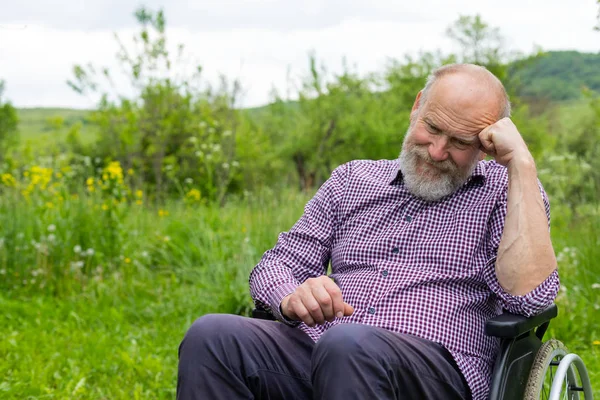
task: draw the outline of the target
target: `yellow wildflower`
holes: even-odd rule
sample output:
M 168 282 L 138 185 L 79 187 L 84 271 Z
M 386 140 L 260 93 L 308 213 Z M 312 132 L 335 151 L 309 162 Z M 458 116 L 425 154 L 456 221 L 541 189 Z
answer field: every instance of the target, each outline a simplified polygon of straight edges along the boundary
M 137 198 L 141 198 L 143 197 L 143 193 L 142 190 L 137 190 L 135 193 L 135 194 Z
M 593 340 L 593 345 L 600 345 L 600 340 L 595 340 L 594 342 Z
M 122 182 L 123 180 L 123 171 L 118 161 L 113 161 L 115 162 L 110 162 L 108 166 L 104 169 L 103 179 L 105 180 L 109 179 L 108 178 L 104 176 L 109 176 L 111 180 L 112 179 L 119 181 L 117 182 Z
M 16 185 L 16 181 L 14 177 L 9 173 L 5 173 L 1 175 L 1 179 L 2 183 L 6 186 L 13 187 Z
M 89 186 L 93 186 L 94 184 L 94 178 L 92 177 L 88 177 L 86 181 L 86 185 Z
M 143 201 L 141 200 L 137 200 L 136 203 L 138 205 L 142 205 L 143 203 Z
M 129 168 L 127 172 L 129 176 L 133 176 L 134 174 L 134 172 L 132 168 Z
M 103 204 L 102 207 L 103 210 L 105 211 L 109 209 L 108 205 L 107 204 Z
M 56 178 L 62 178 L 63 176 L 63 174 L 59 172 L 58 172 L 55 174 Z
M 126 257 L 124 261 L 126 261 L 124 262 L 128 264 L 131 263 L 131 259 L 128 257 Z
M 195 201 L 199 201 L 201 197 L 201 194 L 199 190 L 197 189 L 192 189 L 187 193 L 186 197 L 191 200 Z
M 46 202 L 46 207 L 49 209 L 53 208 L 54 206 L 52 202 Z
M 158 214 L 161 217 L 168 216 L 169 214 L 169 212 L 167 210 L 159 209 Z

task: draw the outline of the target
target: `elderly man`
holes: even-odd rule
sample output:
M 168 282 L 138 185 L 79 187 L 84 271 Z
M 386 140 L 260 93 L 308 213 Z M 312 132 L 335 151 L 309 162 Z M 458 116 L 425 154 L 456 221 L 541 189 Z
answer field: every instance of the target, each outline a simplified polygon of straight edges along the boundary
M 266 253 L 250 275 L 251 293 L 256 305 L 267 309 L 281 322 L 258 320 L 229 315 L 206 315 L 193 324 L 180 346 L 178 393 L 179 399 L 483 399 L 488 396 L 491 372 L 498 345 L 497 340 L 484 335 L 484 322 L 504 310 L 528 316 L 538 313 L 555 299 L 559 285 L 555 258 L 549 234 L 549 203 L 538 181 L 534 161 L 522 137 L 509 118 L 510 104 L 501 82 L 483 67 L 472 65 L 450 65 L 436 70 L 416 98 L 399 160 L 355 161 L 339 166 L 307 205 L 301 219 L 287 232 L 281 234 L 275 247 Z M 486 153 L 496 160 L 484 161 Z M 326 276 L 330 261 L 332 273 Z

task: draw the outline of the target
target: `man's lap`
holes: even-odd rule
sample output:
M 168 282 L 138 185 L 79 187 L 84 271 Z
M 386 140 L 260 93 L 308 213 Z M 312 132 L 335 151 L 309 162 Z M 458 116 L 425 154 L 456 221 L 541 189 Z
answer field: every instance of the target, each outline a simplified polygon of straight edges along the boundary
M 465 380 L 460 373 L 452 374 L 455 364 L 448 352 L 441 345 L 414 336 L 397 334 L 381 328 L 359 324 L 339 324 L 327 330 L 316 344 L 301 330 L 276 322 L 224 314 L 209 314 L 198 319 L 188 331 L 180 347 L 180 358 L 186 358 L 183 368 L 207 368 L 224 363 L 229 368 L 239 368 L 243 380 L 253 393 L 262 393 L 266 390 L 285 390 L 294 387 L 308 394 L 311 390 L 311 381 L 315 380 L 314 374 L 319 364 L 333 366 L 343 374 L 348 365 L 347 356 L 355 358 L 351 361 L 360 360 L 360 352 L 392 366 L 396 374 L 408 374 L 439 382 L 451 380 L 443 385 L 460 391 Z M 197 354 L 181 354 L 182 348 L 192 349 Z M 266 394 L 257 398 L 274 398 Z M 185 373 L 190 376 L 192 370 Z M 180 376 L 182 366 L 180 361 Z

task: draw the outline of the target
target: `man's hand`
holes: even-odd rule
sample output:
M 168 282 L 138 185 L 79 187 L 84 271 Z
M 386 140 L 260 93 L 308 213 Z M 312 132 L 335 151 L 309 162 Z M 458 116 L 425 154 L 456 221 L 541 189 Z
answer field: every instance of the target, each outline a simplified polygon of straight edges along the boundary
M 295 292 L 285 297 L 281 303 L 281 312 L 289 319 L 302 321 L 311 327 L 316 324 L 324 324 L 326 320 L 331 322 L 336 317 L 348 316 L 352 314 L 354 310 L 352 306 L 343 301 L 341 290 L 329 277 L 324 275 L 316 278 L 309 278 L 295 290 Z
M 514 123 L 508 118 L 504 118 L 487 127 L 479 133 L 479 137 L 481 145 L 481 149 L 486 153 L 494 157 L 498 163 L 506 167 L 514 160 L 532 162 L 533 159 L 528 149 L 526 144 Z

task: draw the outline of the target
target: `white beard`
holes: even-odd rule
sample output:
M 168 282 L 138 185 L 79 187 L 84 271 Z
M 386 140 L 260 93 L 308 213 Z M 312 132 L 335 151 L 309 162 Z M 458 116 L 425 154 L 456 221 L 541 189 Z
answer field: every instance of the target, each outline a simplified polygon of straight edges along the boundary
M 410 135 L 410 127 L 404 139 L 402 152 L 399 157 L 400 170 L 402 171 L 404 183 L 408 191 L 415 196 L 423 199 L 427 201 L 437 201 L 457 191 L 469 178 L 476 167 L 478 160 L 476 156 L 470 166 L 462 171 L 449 159 L 441 162 L 437 162 L 431 159 L 427 149 L 423 146 L 417 146 L 408 142 Z M 417 171 L 419 160 L 422 167 L 433 171 L 437 178 L 432 178 Z M 424 164 L 425 161 L 436 166 Z

